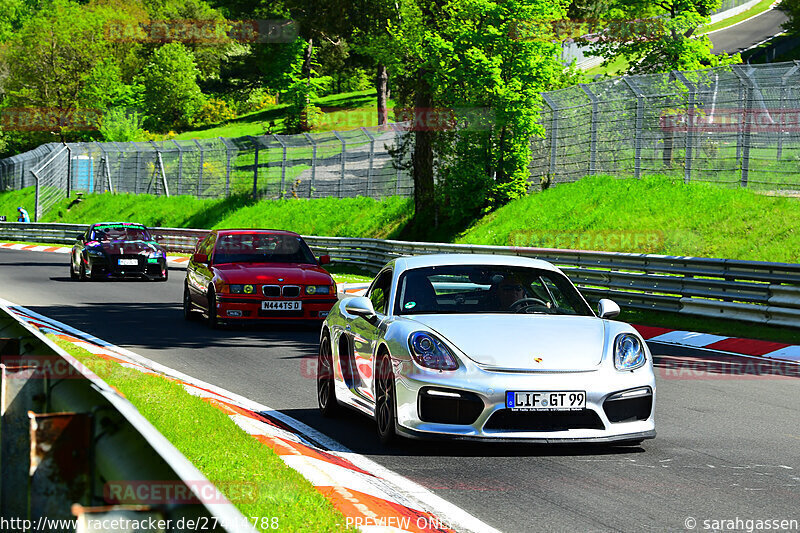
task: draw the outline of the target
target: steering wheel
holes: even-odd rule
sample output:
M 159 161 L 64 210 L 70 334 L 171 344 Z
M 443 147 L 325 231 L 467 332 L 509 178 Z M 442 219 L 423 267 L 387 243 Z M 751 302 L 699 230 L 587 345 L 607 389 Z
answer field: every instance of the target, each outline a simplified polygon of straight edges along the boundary
M 537 298 L 526 297 L 516 301 L 509 306 L 509 308 L 511 311 L 516 313 L 520 311 L 525 307 L 532 304 L 541 306 L 549 309 L 546 303 L 542 300 Z

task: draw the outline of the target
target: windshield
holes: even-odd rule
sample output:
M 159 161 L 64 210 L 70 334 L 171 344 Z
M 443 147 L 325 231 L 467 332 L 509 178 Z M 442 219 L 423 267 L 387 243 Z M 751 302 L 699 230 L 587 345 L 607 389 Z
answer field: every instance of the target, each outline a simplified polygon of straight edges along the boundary
M 414 269 L 404 272 L 399 281 L 395 309 L 395 314 L 406 314 L 526 313 L 593 316 L 592 311 L 568 279 L 557 272 L 532 268 L 488 265 L 449 265 Z
M 147 230 L 141 226 L 119 225 L 107 225 L 103 226 L 97 226 L 91 231 L 90 240 L 101 241 L 153 241 L 153 239 Z
M 255 233 L 253 234 L 239 234 L 225 235 L 219 238 L 215 246 L 214 255 L 214 263 L 264 262 L 269 263 L 294 263 L 317 264 L 313 254 L 304 241 L 299 236 L 275 234 Z

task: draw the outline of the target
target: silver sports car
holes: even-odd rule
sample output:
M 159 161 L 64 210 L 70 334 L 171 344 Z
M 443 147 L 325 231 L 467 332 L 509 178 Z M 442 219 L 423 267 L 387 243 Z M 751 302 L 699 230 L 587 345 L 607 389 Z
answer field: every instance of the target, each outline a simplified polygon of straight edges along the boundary
M 365 296 L 346 298 L 336 303 L 322 326 L 317 376 L 318 402 L 324 416 L 334 415 L 344 404 L 376 419 L 380 440 L 387 443 L 397 435 L 420 438 L 446 437 L 463 439 L 553 442 L 616 442 L 632 444 L 655 436 L 654 411 L 655 383 L 651 353 L 638 333 L 630 325 L 611 320 L 620 310 L 612 300 L 600 300 L 597 316 L 567 277 L 550 263 L 521 257 L 491 255 L 449 254 L 398 258 L 387 264 L 372 282 Z

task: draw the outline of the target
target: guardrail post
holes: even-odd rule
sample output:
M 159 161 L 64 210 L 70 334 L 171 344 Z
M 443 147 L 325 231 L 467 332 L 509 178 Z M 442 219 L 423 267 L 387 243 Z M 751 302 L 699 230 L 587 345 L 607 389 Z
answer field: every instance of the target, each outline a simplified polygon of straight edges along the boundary
M 597 140 L 597 128 L 599 109 L 599 100 L 587 84 L 579 84 L 579 85 L 587 95 L 590 98 L 592 107 L 590 129 L 590 149 L 588 173 L 593 176 L 596 172 Z
M 201 196 L 203 175 L 204 159 L 204 150 L 202 146 L 196 138 L 194 141 L 200 153 L 199 168 L 199 173 L 197 183 L 197 193 L 196 195 L 199 199 Z
M 0 517 L 23 517 L 27 515 L 28 507 L 28 485 L 30 462 L 19 459 L 30 457 L 30 425 L 28 417 L 28 411 L 39 411 L 43 410 L 44 381 L 35 375 L 36 371 L 34 367 L 22 366 L 22 360 L 18 357 L 19 361 L 12 366 L 0 363 L 0 425 L 3 429 L 0 433 L 0 461 L 3 473 L 0 479 Z M 19 347 L 15 354 L 3 353 L 4 356 L 19 355 Z
M 745 105 L 743 121 L 743 129 L 741 137 L 741 187 L 747 187 L 749 175 L 749 160 L 751 137 L 751 128 L 753 117 L 753 99 L 754 85 L 750 75 L 753 71 L 752 67 L 746 72 L 743 71 L 741 66 L 735 65 L 731 69 L 739 78 L 745 94 Z
M 258 198 L 257 191 L 258 177 L 259 155 L 260 143 L 256 137 L 250 136 L 249 138 L 254 145 L 255 148 L 254 155 L 253 186 L 252 195 L 255 202 Z
M 366 189 L 366 196 L 369 197 L 371 196 L 371 186 L 373 170 L 374 154 L 374 149 L 375 139 L 368 131 L 365 127 L 360 127 L 362 131 L 369 140 L 370 145 L 369 160 Z
M 549 95 L 542 93 L 542 96 L 545 102 L 551 109 L 551 125 L 549 133 L 550 137 L 550 150 L 549 173 L 550 179 L 554 179 L 556 172 L 557 153 L 558 131 L 559 122 L 558 111 L 558 107 L 556 103 Z
M 90 472 L 90 452 L 93 446 L 91 435 L 92 431 L 92 418 L 90 414 L 82 413 L 60 413 L 38 414 L 29 411 L 30 425 L 30 473 L 29 516 L 34 522 L 40 518 L 53 519 L 71 519 L 70 506 L 75 503 L 90 504 L 91 477 Z
M 276 133 L 271 136 L 281 145 L 282 149 L 281 177 L 281 182 L 280 187 L 279 198 L 284 198 L 285 184 L 286 171 L 287 161 L 287 148 L 285 144 L 277 135 Z
M 780 161 L 782 154 L 784 131 L 784 125 L 786 117 L 785 109 L 786 103 L 787 93 L 792 90 L 790 86 L 787 90 L 787 83 L 790 77 L 796 73 L 800 67 L 796 59 L 794 66 L 781 77 L 780 113 L 779 116 L 779 132 L 777 146 L 776 160 Z
M 340 175 L 340 180 L 338 186 L 338 197 L 342 199 L 342 194 L 343 182 L 345 178 L 345 170 L 346 148 L 346 143 L 345 139 L 340 136 L 338 132 L 334 130 L 333 132 L 335 136 L 339 139 L 342 144 L 342 149 L 340 157 L 341 164 Z
M 685 175 L 684 179 L 685 183 L 689 183 L 691 179 L 693 157 L 694 135 L 695 125 L 696 86 L 686 78 L 682 72 L 678 71 L 673 71 L 673 75 L 688 89 L 687 110 L 687 132 L 685 140 Z
M 311 198 L 315 189 L 315 178 L 317 163 L 317 146 L 310 134 L 306 132 L 304 135 L 307 140 L 311 145 L 312 149 L 311 176 L 311 181 L 309 189 L 308 197 Z
M 636 107 L 635 128 L 634 147 L 635 151 L 634 168 L 634 176 L 637 180 L 641 178 L 641 159 L 642 137 L 644 102 L 644 94 L 637 84 L 627 76 L 623 76 L 624 81 L 636 96 L 637 105 Z

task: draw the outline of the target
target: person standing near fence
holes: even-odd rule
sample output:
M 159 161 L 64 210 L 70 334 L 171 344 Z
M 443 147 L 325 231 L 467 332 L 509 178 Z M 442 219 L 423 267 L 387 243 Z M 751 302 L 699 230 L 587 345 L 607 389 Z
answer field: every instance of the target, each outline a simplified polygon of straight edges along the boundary
M 21 206 L 19 207 L 18 208 L 18 217 L 17 221 L 20 222 L 25 222 L 29 223 L 30 221 L 30 217 L 27 211 Z

